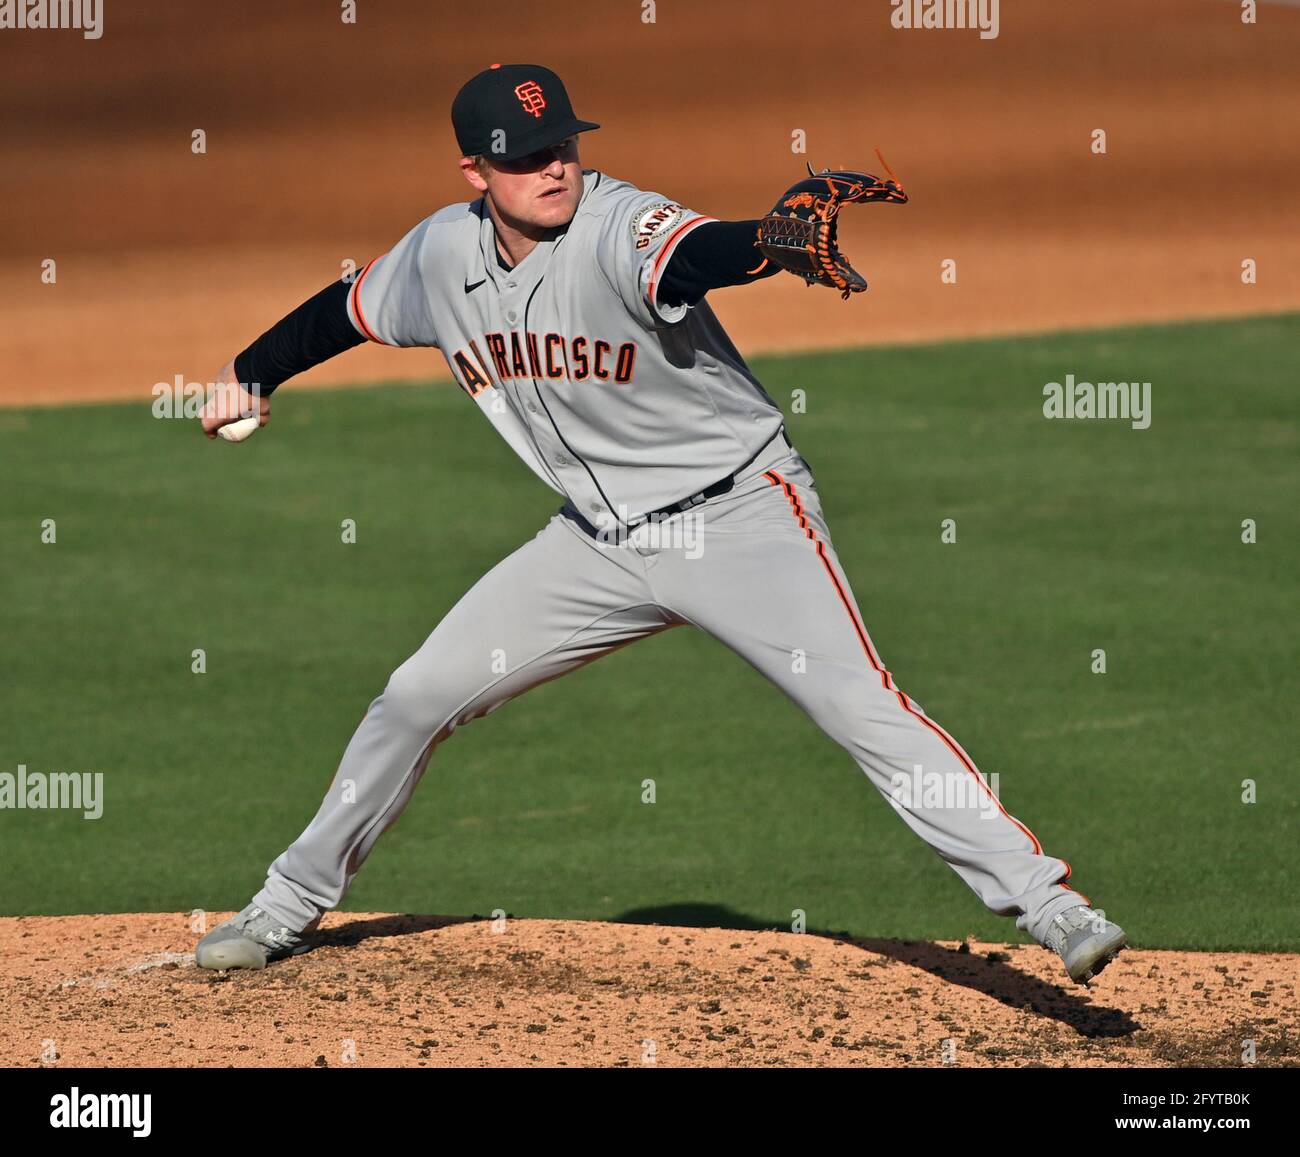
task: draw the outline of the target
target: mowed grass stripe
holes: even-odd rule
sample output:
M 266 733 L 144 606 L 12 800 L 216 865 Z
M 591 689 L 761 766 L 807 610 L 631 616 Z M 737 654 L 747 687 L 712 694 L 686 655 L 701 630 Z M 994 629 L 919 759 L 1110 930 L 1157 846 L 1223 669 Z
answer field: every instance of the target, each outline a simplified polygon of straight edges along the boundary
M 1300 317 L 1283 317 L 754 360 L 815 472 L 835 542 L 875 644 L 899 683 L 999 781 L 1004 804 L 1075 869 L 1075 883 L 1149 947 L 1300 949 L 1284 897 L 1297 816 L 1294 727 L 1297 452 L 1293 391 L 1300 364 Z M 191 422 L 152 420 L 147 405 L 103 405 L 0 413 L 1 770 L 104 772 L 104 818 L 0 809 L 0 912 L 12 914 L 240 907 L 311 816 L 353 728 L 387 677 L 481 573 L 537 532 L 558 505 L 452 385 L 276 393 L 271 428 L 241 447 L 206 443 Z M 795 908 L 812 927 L 874 936 L 1023 938 L 981 904 L 900 822 L 843 752 L 721 644 L 684 628 L 629 648 L 475 722 L 439 750 L 407 814 L 380 844 L 346 905 L 354 909 L 788 925 Z M 1152 425 L 1043 419 L 1042 386 L 1070 374 L 1089 381 L 1151 381 Z M 41 544 L 42 519 L 57 521 L 57 544 Z M 1244 518 L 1256 520 L 1258 544 L 1240 542 Z M 357 544 L 340 542 L 345 518 L 357 520 Z M 957 543 L 940 542 L 942 520 L 955 520 Z M 643 780 L 655 780 L 657 803 L 641 803 Z M 202 648 L 208 671 L 191 674 L 192 651 Z M 1258 802 L 1242 803 L 1244 780 L 1255 781 Z M 1106 651 L 1106 674 L 1090 670 L 1097 649 Z

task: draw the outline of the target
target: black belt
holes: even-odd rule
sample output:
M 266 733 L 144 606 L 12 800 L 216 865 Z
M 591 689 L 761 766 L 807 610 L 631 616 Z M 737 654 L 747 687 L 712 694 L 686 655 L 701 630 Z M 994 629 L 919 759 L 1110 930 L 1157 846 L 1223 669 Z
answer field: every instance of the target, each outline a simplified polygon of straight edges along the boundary
M 779 434 L 788 448 L 793 449 L 783 426 L 772 437 L 732 473 L 689 497 L 649 512 L 631 526 L 662 520 L 686 511 L 711 499 L 727 493 L 735 487 L 738 477 L 752 462 L 756 460 Z M 610 530 L 601 531 L 580 513 L 571 502 L 566 502 L 559 512 L 574 521 L 590 537 L 604 539 L 610 534 Z

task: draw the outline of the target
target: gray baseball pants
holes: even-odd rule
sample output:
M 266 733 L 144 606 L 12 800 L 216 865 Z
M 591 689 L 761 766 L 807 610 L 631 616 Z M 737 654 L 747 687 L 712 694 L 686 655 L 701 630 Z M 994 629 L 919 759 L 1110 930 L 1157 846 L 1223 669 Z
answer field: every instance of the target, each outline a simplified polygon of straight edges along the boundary
M 436 747 L 460 727 L 529 690 L 641 638 L 681 624 L 694 624 L 728 646 L 778 686 L 854 759 L 907 825 L 939 854 L 992 911 L 1017 917 L 1017 926 L 1040 940 L 1053 916 L 1087 899 L 1067 886 L 1069 864 L 1046 855 L 1032 833 L 1003 808 L 962 748 L 894 683 L 870 641 L 834 550 L 809 468 L 779 437 L 739 477 L 733 490 L 657 525 L 644 524 L 622 543 L 598 541 L 563 514 L 555 514 L 537 535 L 483 576 L 392 675 L 353 736 L 317 814 L 296 841 L 275 860 L 254 902 L 295 930 L 308 928 L 340 902 L 380 836 L 398 818 L 414 792 Z

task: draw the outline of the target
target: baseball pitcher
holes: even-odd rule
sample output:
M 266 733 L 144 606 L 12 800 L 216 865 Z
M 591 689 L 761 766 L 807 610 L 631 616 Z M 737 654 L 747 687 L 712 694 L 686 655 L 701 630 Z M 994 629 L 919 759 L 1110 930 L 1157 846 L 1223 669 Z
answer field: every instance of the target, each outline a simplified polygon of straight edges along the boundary
M 339 905 L 377 841 L 407 805 L 438 746 L 460 727 L 536 686 L 641 638 L 684 624 L 707 631 L 773 681 L 852 757 L 908 826 L 951 866 L 984 903 L 1061 956 L 1071 979 L 1085 984 L 1126 944 L 1126 935 L 1069 886 L 1069 863 L 1046 854 L 1027 826 L 1006 812 L 960 744 L 896 684 L 869 636 L 834 548 L 810 467 L 788 440 L 781 412 L 734 347 L 705 300 L 710 289 L 755 283 L 784 270 L 849 297 L 867 287 L 836 245 L 836 216 L 846 204 L 908 200 L 897 180 L 860 172 L 808 172 L 760 219 L 722 222 L 580 164 L 578 136 L 600 126 L 576 118 L 561 78 L 538 65 L 494 65 L 466 83 L 451 105 L 461 169 L 475 199 L 439 209 L 351 280 L 332 283 L 279 322 L 224 367 L 201 422 L 206 435 L 239 442 L 268 421 L 270 393 L 293 375 L 364 342 L 440 348 L 460 388 L 563 505 L 537 534 L 480 579 L 387 681 L 347 746 L 333 784 L 306 830 L 271 864 L 265 884 L 246 908 L 198 942 L 197 964 L 212 969 L 255 968 L 310 948 L 322 913 Z M 922 775 L 970 781 L 981 806 L 941 793 L 905 790 Z

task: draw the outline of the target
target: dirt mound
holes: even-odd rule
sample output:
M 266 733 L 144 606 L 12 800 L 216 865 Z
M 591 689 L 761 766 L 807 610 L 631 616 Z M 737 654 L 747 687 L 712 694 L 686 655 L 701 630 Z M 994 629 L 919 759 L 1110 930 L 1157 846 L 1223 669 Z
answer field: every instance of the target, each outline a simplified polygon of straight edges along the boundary
M 0 918 L 0 1056 L 11 1066 L 404 1066 L 581 1065 L 748 1066 L 1240 1066 L 1249 1040 L 1260 1066 L 1300 1065 L 1300 1023 L 1295 1000 L 1295 955 L 1129 950 L 1088 990 L 1068 984 L 1054 956 L 1035 946 L 854 940 L 813 935 L 546 920 L 490 920 L 338 913 L 326 917 L 317 950 L 258 972 L 212 973 L 194 966 L 189 916 L 172 914 Z

